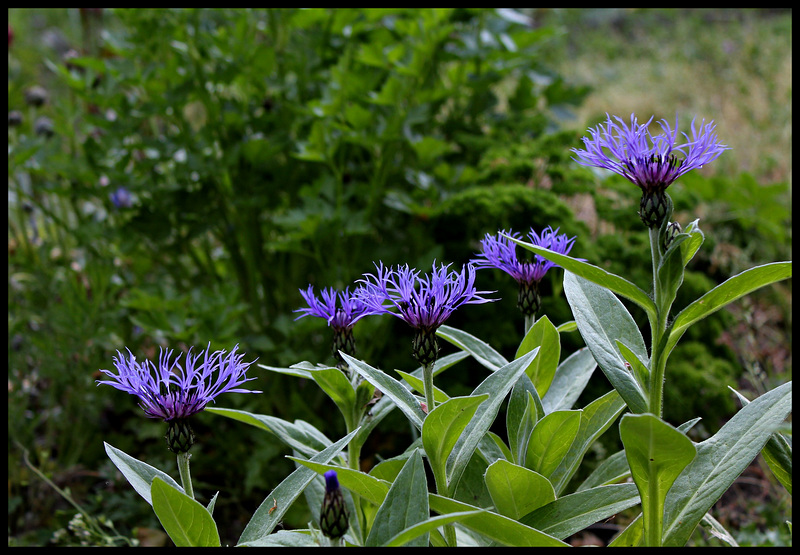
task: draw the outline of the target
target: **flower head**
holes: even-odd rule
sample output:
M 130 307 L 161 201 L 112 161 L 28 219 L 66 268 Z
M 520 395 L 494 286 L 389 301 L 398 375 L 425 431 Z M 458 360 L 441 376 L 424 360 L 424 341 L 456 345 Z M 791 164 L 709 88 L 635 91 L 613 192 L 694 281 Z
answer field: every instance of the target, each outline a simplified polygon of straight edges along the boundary
M 643 194 L 640 209 L 640 216 L 647 227 L 657 227 L 668 216 L 669 204 L 665 194 L 665 189 L 681 176 L 714 160 L 730 147 L 718 142 L 713 121 L 707 124 L 703 121 L 697 129 L 694 119 L 691 125 L 691 136 L 681 133 L 686 142 L 678 143 L 677 117 L 674 130 L 665 120 L 658 122 L 664 132 L 655 136 L 647 129 L 653 118 L 641 125 L 632 113 L 630 127 L 620 118 L 615 115 L 616 122 L 607 114 L 607 122 L 589 130 L 590 137 L 583 138 L 586 149 L 571 149 L 577 156 L 576 161 L 582 165 L 608 169 L 624 177 L 641 188 Z
M 123 186 L 119 186 L 117 190 L 109 194 L 109 198 L 116 208 L 130 208 L 133 204 L 133 199 L 131 193 Z
M 374 312 L 356 295 L 350 293 L 349 288 L 339 292 L 332 288 L 326 288 L 321 290 L 319 297 L 315 296 L 313 286 L 309 285 L 306 291 L 299 290 L 309 307 L 299 309 L 294 311 L 301 313 L 295 320 L 310 315 L 325 319 L 332 328 L 337 329 L 351 328 L 359 319 Z
M 243 384 L 256 378 L 246 378 L 246 372 L 251 363 L 242 362 L 244 356 L 236 353 L 238 345 L 226 356 L 226 351 L 218 351 L 211 353 L 209 348 L 194 355 L 190 350 L 186 355 L 182 366 L 180 362 L 180 354 L 172 360 L 173 351 L 162 349 L 157 366 L 149 360 L 139 363 L 129 349 L 127 357 L 118 351 L 113 361 L 118 373 L 107 370 L 101 370 L 110 380 L 98 380 L 97 384 L 106 384 L 139 397 L 140 405 L 148 418 L 160 418 L 167 422 L 182 420 L 201 411 L 219 395 L 226 392 L 241 393 L 257 393 L 261 392 L 239 388 Z
M 349 526 L 349 521 L 346 507 L 343 495 L 339 485 L 337 474 L 335 470 L 328 470 L 324 475 L 326 484 L 322 507 L 320 515 L 320 528 L 324 535 L 334 540 L 341 538 L 346 532 Z
M 450 269 L 450 265 L 433 266 L 431 274 L 421 275 L 419 271 L 406 265 L 395 268 L 385 268 L 382 263 L 376 266 L 377 275 L 364 274 L 363 284 L 359 294 L 365 303 L 373 310 L 394 315 L 418 330 L 414 343 L 414 356 L 422 365 L 428 365 L 435 361 L 438 351 L 435 335 L 436 329 L 442 325 L 459 306 L 466 304 L 481 304 L 492 300 L 481 297 L 485 292 L 476 290 L 474 283 L 475 279 L 475 267 L 470 263 L 459 272 Z
M 319 297 L 315 296 L 313 286 L 309 285 L 306 291 L 299 290 L 309 307 L 295 310 L 301 314 L 296 319 L 311 315 L 325 319 L 334 331 L 332 354 L 340 364 L 345 364 L 339 352 L 340 350 L 352 356 L 355 352 L 355 341 L 352 329 L 355 323 L 364 316 L 376 313 L 376 311 L 365 304 L 358 295 L 350 293 L 349 288 L 339 292 L 332 288 L 322 289 Z
M 537 286 L 549 269 L 558 265 L 537 254 L 528 260 L 519 258 L 517 254 L 517 244 L 506 236 L 523 239 L 519 232 L 503 231 L 495 235 L 487 234 L 481 242 L 482 251 L 478 254 L 479 258 L 472 261 L 477 268 L 498 268 L 507 273 L 519 283 L 518 308 L 527 316 L 533 315 L 539 310 L 541 301 Z M 549 226 L 538 234 L 532 227 L 527 237 L 532 244 L 566 255 L 574 245 L 575 237 L 570 238 L 565 234 L 558 234 L 559 228 L 553 229 Z

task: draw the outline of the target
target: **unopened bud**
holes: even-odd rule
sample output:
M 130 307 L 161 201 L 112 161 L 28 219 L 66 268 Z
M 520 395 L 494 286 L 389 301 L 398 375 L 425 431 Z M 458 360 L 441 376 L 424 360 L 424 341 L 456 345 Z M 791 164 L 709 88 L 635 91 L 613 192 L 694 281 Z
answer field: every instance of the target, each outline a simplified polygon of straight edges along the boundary
M 349 525 L 349 521 L 346 507 L 343 495 L 338 482 L 337 474 L 335 470 L 330 470 L 323 474 L 326 482 L 325 493 L 320 518 L 320 528 L 324 535 L 331 539 L 339 539 L 347 532 Z

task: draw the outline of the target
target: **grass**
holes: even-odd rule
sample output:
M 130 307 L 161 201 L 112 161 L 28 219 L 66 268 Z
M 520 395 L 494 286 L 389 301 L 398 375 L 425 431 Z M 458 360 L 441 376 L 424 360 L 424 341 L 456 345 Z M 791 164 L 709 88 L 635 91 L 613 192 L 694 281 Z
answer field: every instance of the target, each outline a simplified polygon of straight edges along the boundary
M 682 128 L 695 116 L 716 122 L 719 137 L 734 150 L 714 163 L 714 171 L 731 176 L 747 171 L 764 183 L 786 182 L 791 192 L 792 80 L 792 10 L 775 11 L 743 9 L 566 9 L 546 11 L 540 15 L 544 21 L 557 19 L 565 31 L 553 44 L 550 52 L 558 72 L 574 82 L 590 85 L 594 90 L 576 113 L 576 119 L 569 125 L 581 130 L 610 114 L 624 117 L 634 111 L 643 120 L 651 115 L 672 122 L 679 113 Z

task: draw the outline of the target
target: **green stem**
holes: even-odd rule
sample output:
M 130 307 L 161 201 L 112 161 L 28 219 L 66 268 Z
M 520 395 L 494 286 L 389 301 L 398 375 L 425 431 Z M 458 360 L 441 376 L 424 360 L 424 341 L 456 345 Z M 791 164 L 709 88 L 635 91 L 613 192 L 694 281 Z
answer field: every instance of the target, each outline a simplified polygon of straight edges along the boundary
M 527 334 L 536 322 L 536 318 L 535 314 L 533 315 L 524 315 L 524 336 L 527 336 Z
M 427 408 L 427 413 L 429 413 L 435 408 L 434 402 L 433 373 L 434 363 L 423 365 L 423 378 L 424 392 Z
M 658 280 L 657 272 L 661 262 L 661 253 L 659 245 L 659 228 L 650 228 L 649 233 L 653 273 L 653 297 L 658 312 L 655 322 L 651 322 L 651 354 L 650 369 L 649 390 L 649 412 L 661 418 L 663 411 L 663 389 L 665 369 L 665 362 L 661 348 L 662 338 L 666 330 L 666 315 L 662 313 L 664 308 L 659 301 Z
M 177 454 L 177 463 L 181 481 L 184 492 L 194 500 L 194 496 L 189 466 L 189 460 L 192 456 L 187 452 Z
M 663 523 L 662 525 L 663 505 L 657 504 L 659 484 L 657 480 L 650 479 L 648 486 L 649 491 L 648 494 L 651 500 L 651 507 L 642 517 L 646 519 L 644 523 L 645 546 L 650 547 L 661 547 L 662 543 Z M 655 470 L 651 470 L 651 479 L 655 474 Z M 660 509 L 655 511 L 653 505 L 657 505 Z

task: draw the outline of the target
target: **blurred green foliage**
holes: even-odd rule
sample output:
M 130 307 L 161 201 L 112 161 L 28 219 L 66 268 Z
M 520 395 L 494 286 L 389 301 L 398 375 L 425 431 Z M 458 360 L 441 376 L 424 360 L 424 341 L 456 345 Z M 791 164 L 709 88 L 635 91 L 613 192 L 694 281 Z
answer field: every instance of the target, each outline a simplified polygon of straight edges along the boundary
M 151 529 L 159 523 L 118 483 L 101 447 L 103 439 L 164 469 L 175 463 L 163 448 L 162 423 L 144 420 L 134 400 L 94 386 L 117 348 L 152 357 L 161 345 L 230 348 L 236 343 L 258 362 L 279 367 L 329 356 L 329 329 L 314 319 L 293 320 L 302 287 L 347 287 L 378 261 L 427 268 L 434 260 L 462 265 L 473 256 L 484 233 L 551 226 L 578 238 L 574 253 L 642 285 L 648 283 L 647 238 L 635 216 L 639 191 L 623 180 L 605 179 L 572 163 L 570 151 L 583 134 L 565 129 L 567 118 L 589 95 L 589 87 L 575 85 L 552 66 L 549 49 L 568 29 L 504 9 L 63 9 L 9 11 L 9 165 L 9 537 L 21 543 L 43 544 L 72 518 L 20 462 L 13 440 L 30 449 L 33 465 L 81 490 L 87 506 Z M 690 175 L 670 190 L 683 224 L 699 216 L 707 240 L 680 293 L 687 300 L 753 263 L 791 257 L 791 217 L 784 184 L 766 186 L 744 173 L 731 178 Z M 262 498 L 292 468 L 269 439 L 219 420 L 207 429 L 201 414 L 195 431 L 206 448 L 192 466 L 200 490 L 240 492 L 241 498 L 220 498 L 215 506 L 233 539 Z M 731 317 L 723 312 L 694 327 L 686 353 L 676 348 L 676 387 L 706 388 L 730 401 L 726 388 L 742 372 L 736 352 L 714 344 Z M 497 291 L 498 302 L 455 314 L 452 322 L 504 351 L 514 347 L 523 324 L 515 310 L 516 284 L 498 271 L 480 273 L 480 288 Z M 300 388 L 274 373 L 258 383 L 263 395 L 226 399 L 232 406 L 309 422 L 326 430 L 330 407 L 316 388 Z M 359 356 L 384 368 L 408 368 L 411 334 L 393 319 L 363 319 L 356 330 Z M 725 417 L 733 407 L 667 391 L 677 407 L 668 419 L 698 413 L 709 419 Z M 550 272 L 543 287 L 545 311 L 556 324 L 572 319 L 557 272 Z M 33 85 L 45 86 L 47 101 L 35 107 L 25 97 Z M 466 361 L 457 379 L 468 385 L 476 369 Z M 372 450 L 392 455 L 391 431 Z M 287 527 L 308 522 L 300 508 L 287 517 Z M 578 334 L 570 334 L 565 354 L 583 345 Z M 98 472 L 90 486 L 78 478 L 85 471 Z M 218 437 L 241 438 L 220 449 Z M 21 124 L 11 125 L 11 112 L 19 112 Z M 121 191 L 128 193 L 129 203 L 112 196 Z M 225 473 L 233 460 L 245 463 Z

